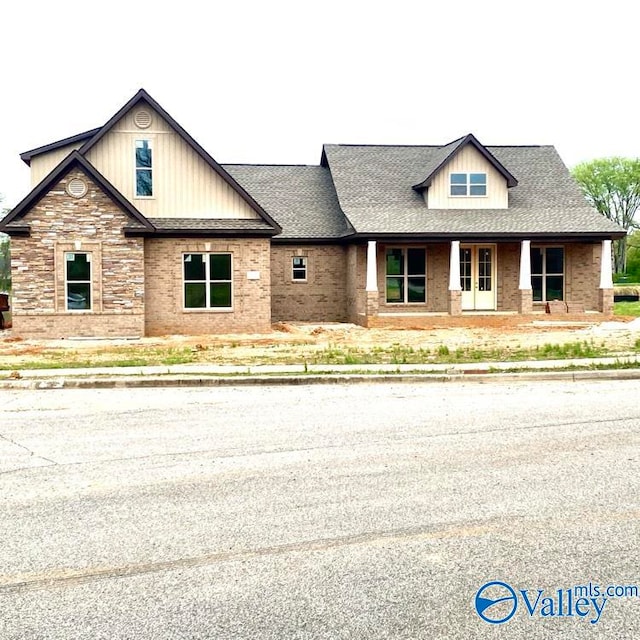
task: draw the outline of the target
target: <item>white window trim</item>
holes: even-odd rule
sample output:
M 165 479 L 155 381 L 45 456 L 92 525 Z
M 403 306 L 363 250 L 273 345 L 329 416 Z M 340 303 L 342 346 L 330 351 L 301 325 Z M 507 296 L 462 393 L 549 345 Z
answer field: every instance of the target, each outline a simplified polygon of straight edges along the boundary
M 427 261 L 428 257 L 426 248 L 419 246 L 387 246 L 385 249 L 385 304 L 391 306 L 424 306 L 427 302 L 428 298 L 427 293 Z M 390 275 L 386 273 L 386 259 L 387 251 L 396 249 L 403 251 L 404 271 L 403 275 Z M 408 277 L 425 277 L 425 297 L 424 301 L 418 302 L 408 302 Z M 408 249 L 417 249 L 423 251 L 425 256 L 425 274 L 408 274 Z M 387 298 L 387 286 L 388 278 L 397 278 L 402 276 L 404 280 L 404 292 L 405 300 L 401 302 L 390 302 Z
M 154 175 L 156 171 L 155 144 L 154 138 L 150 136 L 141 137 L 137 136 L 134 140 L 133 149 L 134 168 L 133 177 L 133 195 L 134 199 L 143 200 L 151 200 L 155 199 L 156 190 L 154 180 Z M 137 143 L 141 141 L 147 141 L 152 152 L 151 168 L 149 169 L 137 167 L 136 159 L 137 151 Z M 138 170 L 150 170 L 151 174 L 152 194 L 151 196 L 137 195 L 137 174 Z
M 291 256 L 291 279 L 292 283 L 306 283 L 308 280 L 308 260 L 307 256 Z M 296 267 L 294 264 L 295 260 L 303 260 L 303 267 Z M 295 278 L 295 274 L 298 272 L 304 272 L 304 278 Z
M 63 256 L 64 262 L 64 285 L 65 311 L 72 313 L 92 313 L 94 306 L 93 277 L 93 264 L 91 252 L 83 251 L 65 251 Z M 67 278 L 68 275 L 67 270 L 67 255 L 87 255 L 87 261 L 90 265 L 90 276 L 89 280 L 77 280 L 69 281 Z M 89 284 L 90 305 L 88 309 L 75 309 L 69 307 L 68 292 L 68 284 Z
M 488 184 L 488 173 L 484 171 L 452 171 L 449 173 L 448 190 L 448 197 L 453 198 L 487 198 L 489 193 Z M 471 195 L 470 192 L 471 185 L 470 178 L 470 174 L 485 175 L 485 181 L 482 185 L 485 186 L 485 195 Z M 466 194 L 455 195 L 451 193 L 452 186 L 464 186 L 461 184 L 453 185 L 451 181 L 451 176 L 454 174 L 467 176 L 465 186 L 467 190 Z M 477 183 L 472 186 L 482 186 L 480 183 Z
M 234 312 L 234 283 L 233 279 L 234 259 L 232 252 L 218 251 L 211 251 L 207 252 L 199 251 L 186 251 L 182 253 L 182 281 L 181 294 L 183 311 L 189 313 L 221 313 Z M 208 257 L 212 255 L 228 255 L 230 258 L 230 270 L 231 276 L 230 280 L 210 280 L 210 261 Z M 205 280 L 185 280 L 185 255 L 202 255 L 206 257 L 205 261 Z M 228 283 L 231 285 L 231 306 L 227 307 L 210 307 L 210 289 L 208 285 L 218 283 Z M 185 287 L 186 283 L 192 283 L 196 284 L 201 283 L 205 283 L 205 296 L 206 306 L 194 308 L 185 306 Z
M 551 301 L 546 299 L 546 280 L 547 276 L 562 276 L 563 280 L 562 297 L 562 301 L 566 301 L 566 249 L 565 245 L 559 244 L 547 244 L 543 245 L 537 244 L 532 244 L 529 250 L 538 249 L 544 250 L 543 265 L 543 269 L 542 273 L 534 272 L 532 266 L 531 273 L 532 283 L 534 277 L 542 277 L 542 300 L 533 300 L 533 304 L 541 305 Z M 549 248 L 561 248 L 563 251 L 563 256 L 562 273 L 547 273 L 546 266 L 547 266 L 546 251 Z

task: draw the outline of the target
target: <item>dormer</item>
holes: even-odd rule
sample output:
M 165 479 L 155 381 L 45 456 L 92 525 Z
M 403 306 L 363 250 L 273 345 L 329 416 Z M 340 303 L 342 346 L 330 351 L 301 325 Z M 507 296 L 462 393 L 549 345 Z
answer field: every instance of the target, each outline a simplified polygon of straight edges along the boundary
M 508 189 L 518 184 L 516 179 L 472 134 L 468 135 L 444 146 L 427 169 L 427 177 L 420 183 L 412 187 L 422 195 L 429 209 L 508 209 Z

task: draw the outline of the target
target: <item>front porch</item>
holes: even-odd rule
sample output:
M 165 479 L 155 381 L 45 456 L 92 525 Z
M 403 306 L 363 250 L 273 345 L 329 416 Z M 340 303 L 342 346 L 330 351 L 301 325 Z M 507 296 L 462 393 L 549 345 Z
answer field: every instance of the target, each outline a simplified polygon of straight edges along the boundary
M 495 317 L 540 317 L 546 315 L 550 302 L 563 301 L 565 320 L 595 314 L 610 316 L 613 309 L 613 287 L 611 267 L 611 241 L 589 242 L 558 242 L 551 238 L 543 242 L 522 241 L 470 242 L 455 240 L 448 242 L 403 243 L 368 241 L 365 251 L 359 247 L 360 265 L 364 260 L 362 275 L 366 275 L 364 285 L 352 299 L 357 306 L 357 312 L 349 314 L 352 319 L 363 326 L 409 326 L 416 323 L 426 326 L 443 321 L 449 326 L 466 326 L 473 317 L 475 323 L 481 324 Z

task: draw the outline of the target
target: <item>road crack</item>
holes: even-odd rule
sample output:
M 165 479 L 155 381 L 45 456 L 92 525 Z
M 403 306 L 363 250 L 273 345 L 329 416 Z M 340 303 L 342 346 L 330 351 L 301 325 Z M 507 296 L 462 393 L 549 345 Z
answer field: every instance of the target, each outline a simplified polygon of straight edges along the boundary
M 44 456 L 38 454 L 34 451 L 28 447 L 14 440 L 8 436 L 4 434 L 0 433 L 0 439 L 27 452 L 31 457 L 37 458 L 45 461 L 53 465 L 57 465 L 57 462 L 51 459 Z

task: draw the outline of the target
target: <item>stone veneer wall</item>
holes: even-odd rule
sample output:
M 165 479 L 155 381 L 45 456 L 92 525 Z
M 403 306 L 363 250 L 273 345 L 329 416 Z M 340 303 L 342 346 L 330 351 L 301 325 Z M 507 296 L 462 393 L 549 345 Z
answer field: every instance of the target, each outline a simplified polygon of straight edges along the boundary
M 270 239 L 232 238 L 227 239 L 213 238 L 192 239 L 186 238 L 145 239 L 146 309 L 146 335 L 184 334 L 197 335 L 220 333 L 244 333 L 267 332 L 271 326 Z M 229 311 L 208 309 L 198 310 L 184 310 L 183 291 L 183 252 L 228 252 L 232 254 L 233 286 L 233 309 Z
M 347 250 L 344 246 L 326 245 L 273 245 L 271 249 L 271 309 L 273 321 L 324 322 L 344 322 L 347 318 Z M 307 281 L 292 280 L 292 259 L 295 255 L 307 257 Z
M 30 237 L 13 236 L 11 243 L 12 269 L 12 317 L 14 334 L 22 337 L 53 338 L 76 336 L 141 336 L 144 331 L 144 279 L 143 240 L 138 238 L 125 238 L 122 229 L 131 220 L 82 170 L 72 170 L 53 187 L 22 220 L 31 227 Z M 67 311 L 65 296 L 65 256 L 66 251 L 90 252 L 92 263 L 92 311 Z M 87 194 L 80 198 L 69 196 L 64 188 L 71 178 L 82 178 L 88 185 Z

